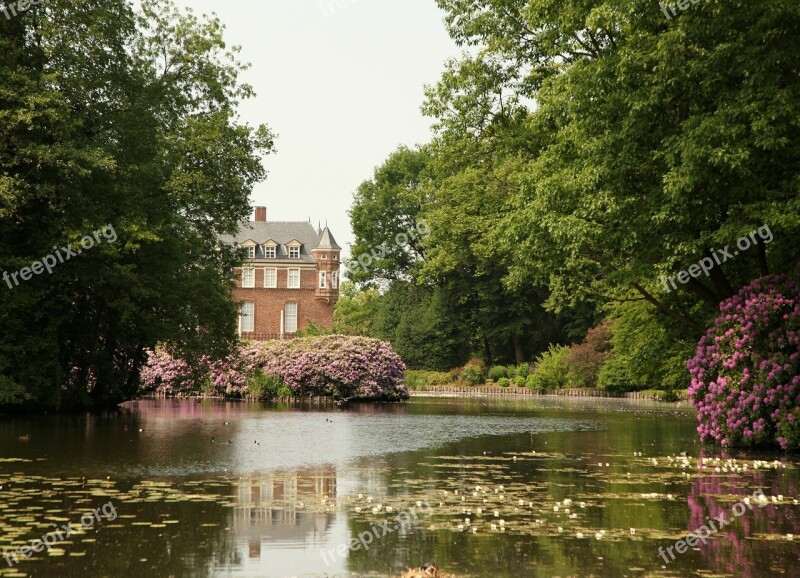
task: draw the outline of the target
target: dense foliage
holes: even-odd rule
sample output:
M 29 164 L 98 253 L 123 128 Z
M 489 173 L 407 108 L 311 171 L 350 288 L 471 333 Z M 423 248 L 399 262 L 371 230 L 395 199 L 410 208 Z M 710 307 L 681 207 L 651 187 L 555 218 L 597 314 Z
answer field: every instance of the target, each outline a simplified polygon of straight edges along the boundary
M 533 372 L 526 381 L 527 386 L 537 389 L 546 390 L 559 389 L 576 384 L 576 379 L 570 370 L 567 360 L 570 352 L 569 348 L 565 346 L 551 346 L 548 350 L 544 352 L 536 358 Z
M 777 443 L 783 448 L 800 448 L 800 292 L 795 282 L 779 276 L 760 278 L 741 289 L 737 295 L 721 304 L 719 317 L 698 344 L 696 356 L 688 362 L 692 377 L 689 397 L 698 410 L 699 432 L 703 440 L 713 439 L 724 445 L 755 445 Z
M 579 384 L 584 387 L 596 387 L 598 379 L 598 374 L 611 355 L 611 343 L 612 335 L 610 322 L 606 321 L 602 324 L 589 329 L 582 343 L 571 346 L 566 362 Z
M 432 233 L 423 240 L 413 267 L 390 259 L 356 277 L 360 287 L 383 281 L 370 304 L 378 312 L 398 279 L 439 293 L 438 317 L 461 328 L 463 355 L 481 355 L 488 365 L 526 362 L 553 346 L 572 345 L 571 351 L 552 349 L 544 358 L 549 380 L 533 375 L 531 385 L 551 388 L 566 383 L 597 386 L 618 392 L 651 388 L 674 392 L 687 389 L 690 380 L 686 365 L 696 342 L 713 322 L 721 303 L 760 276 L 792 272 L 799 262 L 800 204 L 800 6 L 795 2 L 695 3 L 678 18 L 666 19 L 658 4 L 644 0 L 584 2 L 505 0 L 437 0 L 452 38 L 466 49 L 461 58 L 448 62 L 438 83 L 427 87 L 423 111 L 434 119 L 435 134 L 430 144 L 393 154 L 358 191 L 352 214 L 358 216 L 357 246 L 394 232 L 393 212 L 428 224 Z M 590 327 L 604 327 L 602 340 L 586 333 Z M 425 351 L 417 351 L 411 366 L 425 363 Z M 661 281 L 672 276 L 681 279 L 673 289 Z M 702 274 L 696 264 L 703 260 L 714 265 Z
M 219 235 L 232 233 L 247 214 L 252 186 L 266 177 L 262 156 L 273 150 L 273 137 L 267 128 L 240 124 L 237 111 L 241 101 L 252 96 L 252 89 L 238 79 L 245 66 L 237 60 L 237 47 L 226 47 L 223 27 L 215 18 L 201 19 L 175 10 L 168 0 L 144 0 L 135 7 L 125 0 L 51 0 L 30 5 L 14 17 L 0 16 L 0 271 L 12 274 L 31 264 L 101 228 L 109 226 L 116 232 L 95 246 L 16 286 L 3 281 L 0 294 L 0 405 L 47 409 L 119 403 L 135 394 L 146 350 L 164 341 L 188 359 L 206 352 L 223 351 L 234 338 L 236 310 L 229 288 L 230 273 L 241 257 L 232 249 L 218 244 Z
M 393 400 L 408 398 L 408 390 L 404 382 L 405 365 L 387 343 L 370 338 L 328 335 L 290 340 L 241 344 L 234 352 L 217 361 L 200 360 L 193 370 L 190 364 L 174 358 L 162 351 L 152 352 L 142 374 L 142 387 L 145 392 L 153 391 L 169 395 L 202 393 L 240 397 L 266 397 L 265 392 L 281 390 L 277 383 L 267 376 L 279 378 L 293 396 L 319 395 L 343 398 Z

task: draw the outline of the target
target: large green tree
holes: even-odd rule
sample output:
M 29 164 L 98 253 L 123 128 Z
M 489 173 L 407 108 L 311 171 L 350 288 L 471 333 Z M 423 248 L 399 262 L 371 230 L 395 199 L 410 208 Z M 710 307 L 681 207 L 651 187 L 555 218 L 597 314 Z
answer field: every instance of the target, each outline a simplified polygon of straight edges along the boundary
M 105 226 L 114 230 L 95 247 L 18 286 L 0 286 L 0 403 L 45 407 L 118 403 L 134 394 L 145 349 L 165 341 L 189 355 L 222 349 L 233 339 L 235 308 L 230 292 L 229 274 L 241 255 L 217 242 L 220 235 L 233 232 L 249 210 L 248 197 L 254 183 L 266 177 L 261 155 L 271 152 L 274 138 L 265 126 L 249 127 L 237 121 L 236 106 L 253 91 L 237 79 L 243 67 L 236 59 L 237 48 L 226 49 L 220 22 L 178 13 L 167 0 L 145 0 L 137 13 L 124 0 L 50 0 L 0 23 L 0 269 L 12 273 Z
M 454 40 L 473 48 L 473 54 L 454 64 L 432 94 L 446 132 L 463 125 L 474 127 L 502 113 L 500 95 L 517 102 L 532 102 L 530 129 L 540 140 L 541 150 L 520 173 L 514 212 L 496 227 L 496 241 L 516 255 L 507 279 L 511 284 L 548 283 L 556 307 L 599 296 L 607 300 L 643 299 L 695 332 L 703 329 L 703 320 L 736 288 L 764 272 L 790 269 L 798 256 L 792 240 L 800 226 L 800 203 L 798 196 L 800 86 L 796 81 L 800 63 L 800 7 L 792 1 L 760 1 L 744 4 L 703 2 L 668 20 L 653 2 L 527 2 L 520 0 L 439 0 Z M 676 273 L 765 224 L 772 228 L 776 241 L 768 246 L 761 239 L 749 253 L 715 267 L 708 278 L 691 278 L 682 290 L 666 296 L 659 279 Z M 492 87 L 490 106 L 465 96 L 486 85 Z

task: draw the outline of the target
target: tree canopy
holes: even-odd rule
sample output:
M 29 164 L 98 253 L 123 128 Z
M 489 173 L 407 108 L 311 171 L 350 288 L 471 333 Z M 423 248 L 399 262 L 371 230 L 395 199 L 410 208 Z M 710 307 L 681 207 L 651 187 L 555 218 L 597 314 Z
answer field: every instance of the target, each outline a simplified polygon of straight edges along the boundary
M 797 273 L 799 253 L 794 239 L 800 231 L 800 7 L 795 2 L 700 3 L 670 19 L 652 2 L 521 0 L 438 0 L 449 34 L 464 50 L 463 57 L 447 62 L 440 81 L 427 88 L 423 111 L 435 120 L 433 141 L 418 150 L 426 159 L 426 169 L 414 183 L 416 216 L 429 222 L 432 234 L 423 242 L 424 264 L 411 275 L 413 282 L 442 289 L 446 305 L 468 328 L 471 349 L 492 361 L 493 349 L 508 358 L 508 346 L 527 358 L 552 342 L 579 341 L 586 329 L 607 315 L 616 320 L 613 352 L 605 377 L 689 385 L 685 360 L 718 311 L 718 305 L 756 278 L 773 273 Z M 362 220 L 373 233 L 393 226 L 383 214 L 381 220 Z M 357 195 L 353 215 L 368 205 Z M 368 238 L 363 227 L 356 229 L 357 244 Z M 393 190 L 383 206 L 395 207 Z M 747 250 L 736 242 L 748 237 Z
M 0 286 L 0 405 L 21 404 L 43 408 L 116 403 L 134 394 L 145 349 L 163 341 L 188 354 L 225 348 L 234 336 L 235 305 L 230 292 L 230 274 L 241 255 L 217 242 L 221 234 L 232 233 L 248 212 L 251 186 L 266 177 L 262 156 L 273 150 L 273 135 L 266 126 L 250 127 L 237 120 L 237 104 L 254 94 L 238 77 L 245 66 L 237 60 L 238 47 L 226 47 L 220 22 L 177 11 L 167 0 L 144 0 L 137 12 L 124 0 L 51 1 L 31 7 L 12 19 L 0 18 L 0 267 L 11 274 L 108 224 L 117 236 L 18 286 Z

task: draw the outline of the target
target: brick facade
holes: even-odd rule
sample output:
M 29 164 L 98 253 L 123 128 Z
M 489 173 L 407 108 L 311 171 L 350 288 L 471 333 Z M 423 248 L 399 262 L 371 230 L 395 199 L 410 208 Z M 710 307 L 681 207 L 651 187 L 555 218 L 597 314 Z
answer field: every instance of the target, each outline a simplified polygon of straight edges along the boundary
M 333 309 L 339 294 L 340 249 L 327 227 L 316 230 L 307 222 L 270 222 L 266 220 L 266 208 L 256 206 L 256 220 L 244 224 L 237 236 L 224 240 L 246 248 L 253 254 L 243 268 L 234 270 L 234 298 L 243 305 L 243 315 L 239 321 L 239 333 L 244 339 L 261 340 L 293 336 L 292 317 L 296 306 L 297 329 L 303 330 L 311 322 L 329 328 L 333 323 Z M 299 288 L 290 288 L 290 271 L 299 271 Z M 243 287 L 244 270 L 252 281 L 252 287 Z M 299 246 L 299 256 L 291 253 Z M 252 306 L 252 320 L 247 319 Z

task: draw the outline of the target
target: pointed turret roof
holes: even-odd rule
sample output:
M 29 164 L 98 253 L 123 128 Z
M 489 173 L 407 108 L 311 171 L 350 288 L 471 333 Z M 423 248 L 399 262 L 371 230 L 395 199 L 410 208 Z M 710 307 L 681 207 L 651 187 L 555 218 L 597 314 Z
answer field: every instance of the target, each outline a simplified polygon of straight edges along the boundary
M 319 242 L 316 249 L 325 250 L 341 250 L 341 248 L 336 242 L 327 225 L 322 231 L 320 235 Z

